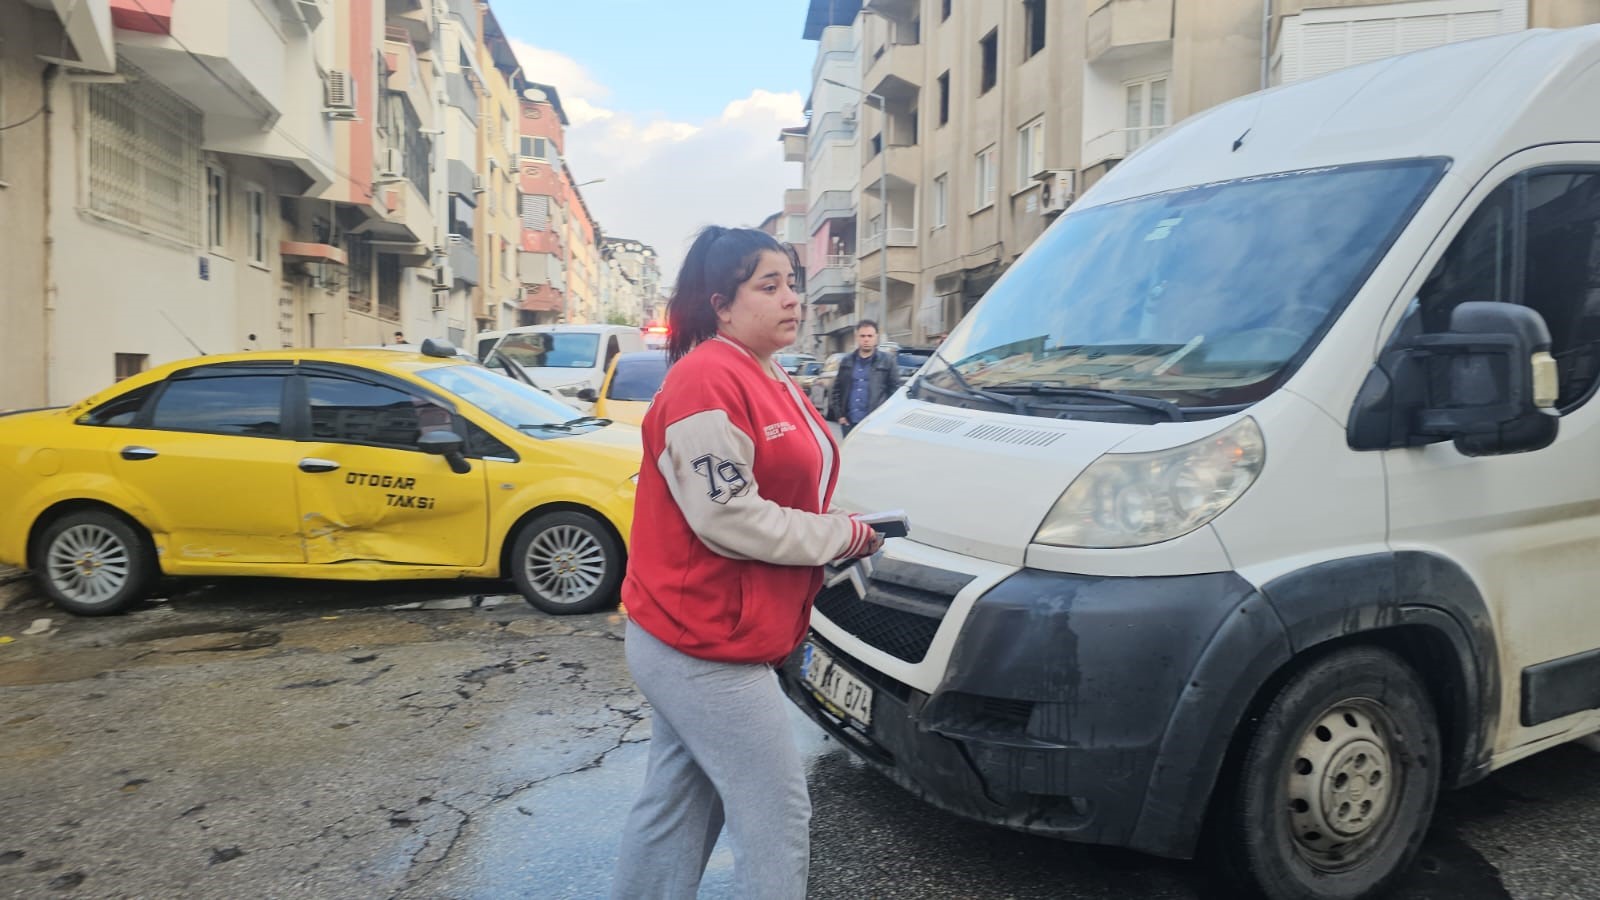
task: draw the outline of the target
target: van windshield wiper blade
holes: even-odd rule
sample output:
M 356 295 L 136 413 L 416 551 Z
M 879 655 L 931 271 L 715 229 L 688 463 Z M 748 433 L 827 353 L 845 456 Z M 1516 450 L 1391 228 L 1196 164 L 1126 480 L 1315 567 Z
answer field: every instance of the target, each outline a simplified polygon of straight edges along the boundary
M 1089 388 L 1071 387 L 1033 381 L 1029 382 L 1013 382 L 990 386 L 989 390 L 999 393 L 1108 400 L 1162 414 L 1170 421 L 1177 422 L 1186 420 L 1181 406 L 1173 401 L 1119 392 Z
M 951 363 L 936 350 L 931 355 L 945 365 L 944 371 L 948 373 L 960 389 L 969 396 L 1008 407 L 1017 414 L 1026 414 L 1026 404 L 1018 397 L 995 393 L 972 386 Z M 918 374 L 918 382 L 926 381 L 931 373 Z M 928 385 L 936 390 L 943 390 L 934 385 Z

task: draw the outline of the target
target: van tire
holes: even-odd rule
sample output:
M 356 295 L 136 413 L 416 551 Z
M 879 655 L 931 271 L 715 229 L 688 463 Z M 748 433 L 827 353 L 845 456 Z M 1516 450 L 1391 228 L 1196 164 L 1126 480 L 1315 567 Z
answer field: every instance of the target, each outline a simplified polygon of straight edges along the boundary
M 1430 823 L 1439 786 L 1441 758 L 1437 719 L 1429 694 L 1415 671 L 1395 654 L 1377 647 L 1357 646 L 1331 653 L 1289 678 L 1255 722 L 1234 775 L 1227 783 L 1215 835 L 1223 875 L 1251 894 L 1275 900 L 1353 900 L 1383 895 L 1405 871 L 1420 847 Z
M 38 537 L 32 565 L 39 585 L 58 607 L 80 616 L 103 616 L 119 613 L 143 598 L 157 571 L 156 557 L 145 534 L 119 516 L 103 510 L 84 510 L 63 515 L 48 524 Z
M 608 527 L 586 512 L 563 510 L 538 516 L 524 524 L 516 534 L 509 562 L 512 576 L 517 588 L 531 606 L 552 615 L 572 615 L 589 613 L 616 607 L 625 565 L 624 555 L 620 544 Z

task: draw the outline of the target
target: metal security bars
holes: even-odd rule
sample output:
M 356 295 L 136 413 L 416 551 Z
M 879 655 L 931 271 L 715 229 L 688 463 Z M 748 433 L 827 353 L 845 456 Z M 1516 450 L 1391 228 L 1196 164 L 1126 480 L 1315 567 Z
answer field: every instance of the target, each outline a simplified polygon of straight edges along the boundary
M 88 117 L 89 209 L 101 216 L 196 247 L 200 242 L 201 118 L 198 110 L 130 65 L 122 66 L 129 81 L 122 84 L 94 84 L 86 86 Z

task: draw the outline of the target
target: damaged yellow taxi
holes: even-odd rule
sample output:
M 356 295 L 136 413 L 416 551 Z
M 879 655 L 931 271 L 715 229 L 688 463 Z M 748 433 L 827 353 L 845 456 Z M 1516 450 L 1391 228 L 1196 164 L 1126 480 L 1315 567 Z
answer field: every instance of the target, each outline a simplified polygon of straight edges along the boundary
M 510 579 L 533 606 L 554 614 L 590 612 L 615 605 L 625 564 L 641 450 L 638 430 L 581 413 L 547 394 L 462 358 L 445 342 L 424 341 L 420 352 L 391 350 L 290 350 L 205 357 L 177 362 L 134 376 L 69 407 L 0 415 L 0 562 L 27 567 L 58 606 L 83 616 L 115 613 L 142 599 L 159 576 L 260 576 L 339 580 Z

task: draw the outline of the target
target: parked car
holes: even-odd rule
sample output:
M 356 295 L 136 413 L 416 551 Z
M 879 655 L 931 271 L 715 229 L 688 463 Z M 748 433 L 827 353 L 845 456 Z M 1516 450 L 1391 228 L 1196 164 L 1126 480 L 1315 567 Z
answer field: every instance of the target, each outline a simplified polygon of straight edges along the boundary
M 815 357 L 811 354 L 796 352 L 779 352 L 774 357 L 780 367 L 792 376 L 798 375 L 806 363 L 815 361 Z
M 861 761 L 946 811 L 1034 833 L 1176 857 L 1210 854 L 1239 885 L 1225 895 L 1343 900 L 1384 896 L 1423 845 L 1439 793 L 1600 729 L 1600 623 L 1594 589 L 1600 538 L 1600 317 L 1595 290 L 1600 230 L 1600 27 L 1524 31 L 1426 50 L 1253 94 L 1194 115 L 1121 161 L 1053 222 L 965 317 L 914 381 L 853 432 L 834 502 L 851 512 L 906 511 L 910 535 L 889 541 L 872 566 L 828 573 L 807 643 L 780 671 L 788 696 Z
M 660 387 L 668 367 L 666 350 L 647 350 L 631 353 L 620 353 L 613 361 L 600 392 L 581 391 L 578 399 L 594 402 L 594 415 L 638 427 L 644 416 Z
M 533 606 L 554 614 L 588 612 L 615 604 L 624 568 L 641 449 L 637 429 L 604 426 L 537 390 L 457 357 L 451 345 L 425 341 L 420 353 L 391 350 L 283 350 L 197 358 L 140 373 L 66 408 L 17 413 L 0 418 L 0 560 L 30 569 L 57 606 L 82 615 L 114 614 L 140 599 L 158 575 L 211 577 L 237 575 L 350 580 L 508 578 Z
M 823 367 L 823 363 L 813 360 L 802 364 L 799 371 L 795 376 L 796 383 L 803 394 L 815 405 L 811 395 L 811 388 Z
M 847 354 L 843 352 L 831 354 L 826 360 L 808 388 L 808 394 L 814 406 L 826 416 L 828 412 L 829 394 L 837 374 L 841 361 Z
M 898 372 L 902 384 L 910 380 L 931 358 L 937 348 L 931 347 L 913 347 L 899 346 L 895 350 Z
M 485 332 L 478 335 L 478 356 L 487 359 L 492 351 L 499 351 L 519 363 L 541 388 L 574 400 L 585 387 L 598 393 L 611 362 L 618 353 L 645 350 L 644 338 L 638 326 L 593 324 L 526 325 L 500 332 Z

